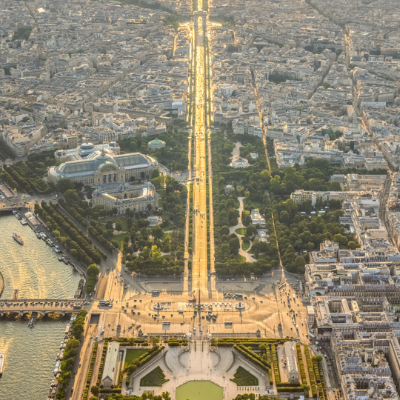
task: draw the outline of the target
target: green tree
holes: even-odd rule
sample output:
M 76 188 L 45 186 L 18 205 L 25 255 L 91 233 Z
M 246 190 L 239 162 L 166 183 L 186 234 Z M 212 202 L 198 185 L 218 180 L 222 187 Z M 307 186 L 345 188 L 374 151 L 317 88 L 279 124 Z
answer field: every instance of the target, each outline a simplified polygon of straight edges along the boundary
M 289 222 L 289 216 L 288 212 L 284 210 L 285 211 L 281 211 L 280 216 L 280 221 L 285 224 L 288 224 Z
M 106 223 L 106 229 L 112 229 L 113 225 L 113 224 L 111 220 L 108 220 Z
M 122 226 L 122 221 L 118 220 L 116 223 L 116 230 L 118 231 L 122 231 L 123 227 Z
M 90 276 L 97 277 L 100 271 L 100 269 L 98 265 L 96 264 L 92 264 L 88 266 L 87 272 L 88 276 Z
M 345 235 L 340 234 L 336 234 L 333 239 L 335 243 L 336 242 L 340 244 L 339 245 L 343 247 L 343 246 L 347 246 L 348 242 L 348 240 Z
M 68 190 L 70 189 L 74 189 L 75 187 L 75 186 L 74 182 L 69 179 L 61 179 L 57 182 L 56 187 L 57 191 L 64 193 Z
M 357 243 L 354 241 L 350 241 L 347 243 L 347 247 L 352 250 L 354 250 L 359 247 Z
M 100 391 L 98 386 L 92 386 L 91 388 L 91 392 L 94 396 L 98 396 L 99 395 L 99 391 Z
M 133 222 L 132 218 L 128 217 L 126 221 L 127 223 L 127 228 L 129 231 L 132 227 Z
M 154 347 L 160 342 L 160 341 L 159 337 L 155 336 L 151 336 L 149 340 L 149 341 L 153 348 Z
M 73 335 L 75 338 L 79 338 L 82 334 L 84 332 L 84 328 L 83 324 L 75 324 L 74 326 L 73 324 L 72 331 Z
M 162 392 L 162 396 L 161 394 L 163 400 L 171 400 L 171 398 L 169 392 Z
M 158 225 L 157 225 L 151 229 L 151 233 L 153 237 L 160 240 L 163 237 L 164 233 L 160 226 Z
M 304 271 L 305 265 L 305 261 L 303 257 L 301 256 L 297 256 L 295 260 L 295 266 L 296 268 L 299 273 L 303 273 Z
M 78 202 L 79 200 L 79 198 L 76 190 L 74 189 L 68 189 L 64 194 L 64 196 L 68 203 L 73 202 Z

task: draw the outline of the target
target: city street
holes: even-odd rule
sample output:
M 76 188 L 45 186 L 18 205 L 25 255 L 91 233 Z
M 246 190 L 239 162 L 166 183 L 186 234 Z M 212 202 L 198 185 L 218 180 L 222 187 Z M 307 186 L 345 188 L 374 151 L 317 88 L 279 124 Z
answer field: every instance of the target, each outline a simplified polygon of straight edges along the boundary
M 194 151 L 195 160 L 194 161 L 195 178 L 193 181 L 193 244 L 192 267 L 192 292 L 197 295 L 200 292 L 205 297 L 211 297 L 208 292 L 208 267 L 207 263 L 208 259 L 207 244 L 207 181 L 206 144 L 207 138 L 206 134 L 205 103 L 205 79 L 206 73 L 204 60 L 205 54 L 203 31 L 203 20 L 204 16 L 199 16 L 195 15 L 195 19 L 193 36 L 196 44 L 195 49 L 195 87 L 196 91 L 195 102 Z M 201 2 L 199 2 L 199 11 L 201 11 Z M 204 31 L 208 33 L 208 29 Z

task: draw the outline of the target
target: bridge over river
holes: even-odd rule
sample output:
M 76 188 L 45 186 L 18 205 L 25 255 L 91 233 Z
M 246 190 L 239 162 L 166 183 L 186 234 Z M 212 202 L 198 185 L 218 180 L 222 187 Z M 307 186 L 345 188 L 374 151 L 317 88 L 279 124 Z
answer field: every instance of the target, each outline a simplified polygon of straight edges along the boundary
M 10 313 L 24 315 L 32 312 L 36 312 L 44 315 L 55 312 L 65 315 L 74 312 L 78 312 L 82 308 L 84 303 L 82 300 L 72 299 L 26 299 L 6 300 L 0 299 L 0 316 L 4 316 L 6 313 Z

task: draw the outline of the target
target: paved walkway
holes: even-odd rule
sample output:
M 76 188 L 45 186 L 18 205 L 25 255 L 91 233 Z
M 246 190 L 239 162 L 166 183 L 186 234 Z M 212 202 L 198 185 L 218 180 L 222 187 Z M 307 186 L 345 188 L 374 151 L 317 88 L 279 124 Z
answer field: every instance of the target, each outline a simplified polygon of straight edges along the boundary
M 209 341 L 203 340 L 194 340 L 189 342 L 188 349 L 170 347 L 162 358 L 157 362 L 144 369 L 138 376 L 134 378 L 133 387 L 133 394 L 140 395 L 146 390 L 154 390 L 154 395 L 158 395 L 166 391 L 170 393 L 172 400 L 174 400 L 176 388 L 189 381 L 198 380 L 204 380 L 213 382 L 223 388 L 224 392 L 224 399 L 229 400 L 233 399 L 241 392 L 235 383 L 231 381 L 239 365 L 241 365 L 259 378 L 258 394 L 266 394 L 266 388 L 270 384 L 266 381 L 266 377 L 250 364 L 234 357 L 231 348 L 220 348 L 215 351 L 211 347 Z M 164 384 L 160 387 L 140 387 L 140 379 L 152 370 L 158 366 L 160 367 L 169 381 Z
M 241 215 L 242 217 L 243 205 L 243 199 L 246 197 L 238 197 L 239 203 L 239 207 L 238 209 L 239 213 L 238 224 L 234 226 L 229 227 L 229 234 L 236 233 L 235 231 L 240 228 L 244 228 L 246 227 L 242 224 Z M 245 252 L 242 248 L 242 240 L 245 236 L 237 234 L 238 237 L 240 241 L 240 246 L 239 255 L 240 255 L 246 258 L 246 262 L 255 262 L 256 260 L 248 252 L 251 248 L 252 242 L 250 242 L 250 248 L 246 251 Z
M 232 152 L 232 161 L 238 157 L 240 156 L 240 148 L 243 147 L 241 143 L 240 142 L 236 142 L 235 145 L 235 147 Z

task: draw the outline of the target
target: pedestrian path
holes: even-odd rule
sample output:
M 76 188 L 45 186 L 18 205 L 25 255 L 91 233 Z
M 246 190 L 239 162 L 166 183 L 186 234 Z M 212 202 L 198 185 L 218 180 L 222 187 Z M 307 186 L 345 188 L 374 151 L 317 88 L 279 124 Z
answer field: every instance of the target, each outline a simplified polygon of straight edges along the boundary
M 238 197 L 239 204 L 239 208 L 238 209 L 239 213 L 238 224 L 229 228 L 229 233 L 232 234 L 232 233 L 236 233 L 236 230 L 241 228 L 245 228 L 245 227 L 242 223 L 243 200 L 246 197 Z M 256 261 L 249 252 L 253 243 L 250 240 L 250 248 L 246 251 L 245 252 L 242 248 L 243 243 L 243 238 L 244 236 L 237 234 L 238 237 L 240 242 L 240 246 L 239 255 L 245 257 L 247 263 L 248 262 L 254 262 Z

